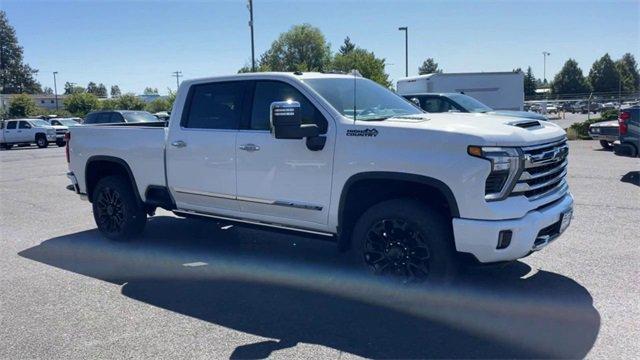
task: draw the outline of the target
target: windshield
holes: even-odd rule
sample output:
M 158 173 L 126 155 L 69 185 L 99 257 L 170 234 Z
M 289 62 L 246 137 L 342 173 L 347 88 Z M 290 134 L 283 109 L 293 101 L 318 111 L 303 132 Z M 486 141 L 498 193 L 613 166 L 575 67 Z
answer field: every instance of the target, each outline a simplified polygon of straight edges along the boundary
M 360 78 L 321 78 L 317 79 L 307 79 L 303 81 L 312 88 L 335 108 L 339 112 L 344 116 L 353 119 L 355 114 L 356 120 L 383 120 L 390 117 L 408 115 L 422 114 L 424 112 L 400 96 L 368 79 Z M 354 105 L 354 96 L 356 100 Z
M 154 116 L 152 114 L 145 111 L 137 111 L 135 112 L 123 112 L 122 114 L 123 116 L 126 120 L 126 122 L 156 122 L 160 121 Z
M 63 125 L 68 126 L 72 126 L 79 125 L 79 123 L 73 120 L 69 119 L 60 119 L 62 120 L 57 120 Z
M 486 112 L 494 110 L 493 109 L 472 97 L 462 94 L 450 94 L 449 97 L 469 112 L 479 112 L 481 113 Z
M 30 120 L 29 122 L 33 125 L 39 127 L 51 126 L 50 125 L 50 124 L 43 120 Z

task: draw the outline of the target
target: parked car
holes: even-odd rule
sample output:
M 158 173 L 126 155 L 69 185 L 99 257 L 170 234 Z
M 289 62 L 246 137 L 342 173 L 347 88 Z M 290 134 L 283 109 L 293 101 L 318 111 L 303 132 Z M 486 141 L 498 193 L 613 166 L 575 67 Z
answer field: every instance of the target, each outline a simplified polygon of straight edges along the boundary
M 476 113 L 427 114 L 401 97 L 371 80 L 343 74 L 298 73 L 254 73 L 183 81 L 178 92 L 172 121 L 124 128 L 115 125 L 71 127 L 67 149 L 69 188 L 92 203 L 94 217 L 100 232 L 109 239 L 128 240 L 138 235 L 158 206 L 184 217 L 213 218 L 230 222 L 300 232 L 335 240 L 341 250 L 351 249 L 352 257 L 363 267 L 384 275 L 394 275 L 409 281 L 452 276 L 462 256 L 486 263 L 519 259 L 545 247 L 566 229 L 572 217 L 573 200 L 566 181 L 568 151 L 566 134 L 559 126 L 545 121 L 530 127 L 531 120 L 485 115 L 480 122 Z
M 2 129 L 0 129 L 0 147 L 4 149 L 9 149 L 14 145 L 26 146 L 35 143 L 38 147 L 43 148 L 47 147 L 50 142 L 56 142 L 56 134 L 55 129 L 44 120 L 36 119 L 14 119 L 2 121 Z
M 98 111 L 89 113 L 86 117 L 84 123 L 86 125 L 97 124 L 120 123 L 137 123 L 158 122 L 159 119 L 147 111 L 127 110 L 110 110 L 108 111 Z
M 65 145 L 66 143 L 64 139 L 69 127 L 72 126 L 77 126 L 82 125 L 77 121 L 80 118 L 49 118 L 45 121 L 53 127 L 56 131 L 56 144 L 61 147 Z
M 618 120 L 613 120 L 609 121 L 605 121 L 592 124 L 589 126 L 588 133 L 591 138 L 595 140 L 599 140 L 600 143 L 603 148 L 608 150 L 613 148 L 613 144 L 619 137 L 619 129 Z
M 616 155 L 628 156 L 635 157 L 639 155 L 640 151 L 640 105 L 636 105 L 627 108 L 621 109 L 618 120 L 619 124 L 619 142 L 614 143 L 614 151 Z
M 166 111 L 160 111 L 162 112 L 157 112 L 153 114 L 158 120 L 164 121 L 168 121 L 170 117 L 170 113 Z
M 477 113 L 482 113 L 501 116 L 508 116 L 547 121 L 547 118 L 543 115 L 532 112 L 522 111 L 500 110 L 494 110 L 476 99 L 467 95 L 456 93 L 441 93 L 437 94 L 426 93 L 422 94 L 406 94 L 402 96 L 417 105 L 422 109 L 430 113 L 454 112 Z

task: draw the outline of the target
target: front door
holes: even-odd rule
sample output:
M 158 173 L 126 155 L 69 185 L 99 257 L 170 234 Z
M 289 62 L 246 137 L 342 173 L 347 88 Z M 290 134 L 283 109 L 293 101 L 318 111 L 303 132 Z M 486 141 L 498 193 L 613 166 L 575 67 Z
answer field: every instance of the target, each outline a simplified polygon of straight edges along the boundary
M 184 106 L 182 119 L 175 120 L 171 123 L 166 153 L 167 181 L 178 208 L 220 214 L 227 214 L 232 210 L 237 208 L 236 195 L 236 138 L 243 114 L 246 82 L 235 81 L 197 84 L 191 87 Z
M 280 222 L 301 227 L 320 229 L 327 224 L 332 174 L 334 137 L 330 135 L 333 128 L 327 118 L 310 100 L 291 84 L 279 81 L 264 81 L 255 81 L 249 122 L 238 132 L 237 143 L 237 197 L 239 206 L 244 216 L 255 220 Z M 269 120 L 270 106 L 271 102 L 290 100 L 300 101 L 303 123 L 316 123 L 327 140 L 324 149 L 317 151 L 312 151 L 307 148 L 305 139 L 297 140 L 275 139 L 269 131 Z

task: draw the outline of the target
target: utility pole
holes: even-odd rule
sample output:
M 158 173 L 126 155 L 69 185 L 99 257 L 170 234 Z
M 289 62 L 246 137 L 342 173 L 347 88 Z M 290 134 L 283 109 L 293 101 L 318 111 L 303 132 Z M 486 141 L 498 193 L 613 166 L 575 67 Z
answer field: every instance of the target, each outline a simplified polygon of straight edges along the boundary
M 182 77 L 182 72 L 180 71 L 176 71 L 172 73 L 172 76 L 176 77 L 176 91 L 178 90 L 179 86 L 179 78 Z
M 54 93 L 55 99 L 56 111 L 60 110 L 59 109 L 58 102 L 57 88 L 56 77 L 57 71 L 55 71 L 53 72 L 54 84 Z
M 252 68 L 252 72 L 256 72 L 255 63 L 255 58 L 254 41 L 254 37 L 253 6 L 253 0 L 248 0 L 248 7 L 250 15 L 250 19 L 249 24 L 251 36 L 251 50 Z
M 543 81 L 546 85 L 547 82 L 546 75 L 546 57 L 552 54 L 548 53 L 550 52 L 544 51 L 543 52 L 543 64 L 544 69 L 543 72 Z
M 408 77 L 408 27 L 404 26 L 406 27 L 399 27 L 398 30 L 406 32 L 405 33 L 405 77 Z

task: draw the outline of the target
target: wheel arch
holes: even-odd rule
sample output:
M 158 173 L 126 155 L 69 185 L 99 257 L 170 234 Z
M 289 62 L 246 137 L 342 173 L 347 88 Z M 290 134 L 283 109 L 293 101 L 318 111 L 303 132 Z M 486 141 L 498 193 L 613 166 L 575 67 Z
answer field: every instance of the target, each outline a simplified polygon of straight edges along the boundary
M 350 239 L 353 226 L 359 217 L 366 209 L 375 204 L 388 199 L 406 196 L 415 196 L 427 203 L 433 203 L 441 207 L 447 217 L 452 218 L 460 216 L 457 201 L 451 189 L 442 181 L 428 176 L 397 172 L 364 172 L 353 175 L 346 181 L 341 193 L 338 208 L 338 245 L 340 250 L 345 251 L 350 247 Z M 357 197 L 366 194 L 364 201 Z
M 128 163 L 124 160 L 117 157 L 102 155 L 94 155 L 88 159 L 85 165 L 85 183 L 87 191 L 87 195 L 90 202 L 92 202 L 93 196 L 93 191 L 98 181 L 102 178 L 113 175 L 121 175 L 128 179 L 131 185 L 138 204 L 142 206 L 143 202 L 139 193 L 135 178 Z

